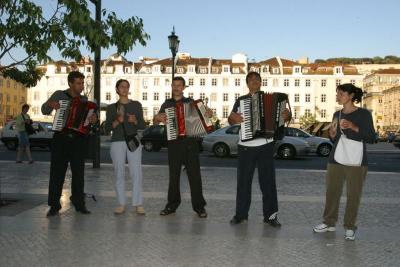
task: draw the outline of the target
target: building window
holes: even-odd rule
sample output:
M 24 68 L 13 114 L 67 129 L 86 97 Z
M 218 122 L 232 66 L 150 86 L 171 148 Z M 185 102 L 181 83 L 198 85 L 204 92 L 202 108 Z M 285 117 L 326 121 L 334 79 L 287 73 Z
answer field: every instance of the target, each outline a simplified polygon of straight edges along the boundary
M 322 80 L 321 81 L 321 87 L 326 87 L 327 82 L 328 81 L 324 79 Z
M 381 97 L 380 99 L 379 97 L 378 102 L 378 103 L 382 103 L 383 102 Z
M 273 69 L 272 73 L 275 74 L 279 74 L 279 68 L 273 68 Z
M 142 99 L 143 101 L 147 101 L 148 100 L 147 93 L 148 92 L 143 92 L 142 95 Z
M 154 98 L 154 101 L 158 101 L 159 99 L 159 94 L 160 93 L 156 92 L 154 94 L 153 100 Z
M 335 69 L 335 73 L 338 74 L 342 73 L 342 68 L 340 67 L 336 67 Z
M 268 66 L 264 66 L 262 69 L 262 72 L 265 73 L 269 72 L 269 70 Z
M 287 87 L 289 86 L 289 79 L 284 79 L 284 86 Z
M 146 119 L 148 116 L 148 108 L 147 107 L 143 107 L 143 115 Z
M 146 89 L 148 88 L 148 80 L 147 79 L 143 79 L 143 88 Z
M 305 117 L 310 117 L 311 115 L 311 110 L 309 109 L 305 109 L 305 115 L 304 113 Z
M 188 72 L 194 72 L 194 66 L 189 66 L 188 68 Z
M 215 73 L 213 74 L 218 73 L 218 67 L 212 67 L 212 73 Z
M 294 119 L 298 119 L 298 110 L 296 109 L 294 109 Z
M 301 73 L 301 68 L 299 67 L 295 67 L 294 70 L 295 73 Z
M 311 80 L 307 79 L 306 78 L 305 85 L 306 87 L 310 87 L 311 85 Z
M 178 74 L 182 74 L 184 71 L 183 67 L 177 67 L 177 72 Z
M 223 96 L 223 101 L 226 102 L 228 101 L 228 93 L 224 93 Z
M 169 99 L 170 97 L 171 99 L 171 93 L 170 92 L 166 92 L 165 95 L 165 100 Z
M 230 107 L 227 106 L 223 106 L 223 112 L 222 112 L 223 114 L 223 118 L 228 118 L 228 108 Z
M 223 78 L 223 86 L 229 86 L 229 79 L 227 78 Z
M 203 74 L 207 74 L 207 68 L 205 67 L 201 67 L 200 69 L 200 73 Z
M 341 81 L 342 80 L 338 79 L 336 81 L 336 86 L 337 86 L 341 85 Z
M 319 114 L 321 114 L 321 118 L 326 118 L 326 110 L 325 109 L 321 109 L 321 113 Z
M 268 79 L 264 78 L 263 80 L 262 78 L 262 86 L 268 86 Z
M 111 93 L 110 92 L 106 92 L 106 100 L 109 101 L 111 100 Z
M 240 94 L 239 93 L 235 93 L 235 100 L 237 100 L 240 96 Z
M 223 72 L 229 72 L 230 70 L 229 66 L 224 66 L 223 68 Z
M 203 102 L 205 99 L 205 93 L 200 93 L 200 98 Z
M 237 67 L 233 68 L 233 71 L 231 71 L 235 74 L 239 74 L 240 73 L 240 69 Z
M 321 102 L 326 102 L 326 94 L 322 94 L 321 97 Z
M 169 79 L 165 79 L 165 86 L 170 86 L 170 80 Z
M 295 94 L 294 97 L 294 102 L 299 102 L 300 101 L 300 97 L 299 94 Z
M 172 67 L 166 67 L 166 73 L 170 74 L 171 72 L 172 74 Z
M 279 80 L 275 78 L 274 80 L 273 78 L 273 87 L 278 87 L 279 85 Z
M 217 100 L 217 94 L 215 93 L 211 93 L 210 98 L 210 102 L 213 101 L 211 102 L 216 102 Z
M 205 86 L 205 79 L 203 78 L 201 79 L 200 80 L 200 86 Z
M 188 97 L 192 99 L 193 99 L 194 95 L 191 91 L 189 94 L 188 92 Z
M 10 88 L 10 80 L 7 80 L 6 84 L 7 88 Z
M 240 86 L 240 80 L 241 79 L 237 78 L 235 80 L 235 86 Z
M 295 87 L 299 87 L 300 85 L 300 80 L 299 79 L 295 79 Z
M 214 78 L 212 80 L 212 86 L 217 86 L 217 80 L 218 79 Z
M 305 97 L 305 102 L 310 102 L 310 94 L 306 94 Z
M 159 86 L 159 80 L 160 82 L 159 78 L 154 78 L 154 86 Z
M 188 84 L 190 85 L 188 86 L 193 86 L 194 82 L 194 79 L 193 78 L 189 78 Z
M 356 81 L 353 79 L 349 81 L 351 82 L 350 83 L 354 85 L 355 85 Z
M 159 108 L 157 107 L 153 107 L 153 116 L 157 115 L 159 110 Z

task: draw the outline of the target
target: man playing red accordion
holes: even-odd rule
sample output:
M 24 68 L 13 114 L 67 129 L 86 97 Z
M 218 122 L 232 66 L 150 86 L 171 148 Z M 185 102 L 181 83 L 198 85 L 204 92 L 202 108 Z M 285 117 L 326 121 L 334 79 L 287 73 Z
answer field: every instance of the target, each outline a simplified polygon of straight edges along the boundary
M 65 129 L 54 133 L 51 148 L 51 158 L 50 175 L 48 199 L 48 205 L 51 207 L 47 213 L 47 217 L 58 215 L 61 208 L 60 199 L 65 178 L 66 171 L 69 163 L 71 167 L 72 176 L 71 189 L 71 195 L 70 199 L 77 212 L 84 214 L 89 214 L 90 212 L 86 207 L 84 199 L 85 198 L 84 189 L 84 160 L 86 144 L 87 141 L 84 135 L 76 131 Z M 60 100 L 66 100 L 71 101 L 75 98 L 79 98 L 87 101 L 86 97 L 81 95 L 84 88 L 84 75 L 77 71 L 71 71 L 68 76 L 68 82 L 69 88 L 66 90 L 59 90 L 53 93 L 49 99 L 42 105 L 41 110 L 44 115 L 50 115 L 53 110 L 60 109 Z M 93 113 L 88 120 L 92 124 L 96 123 L 98 119 L 96 113 Z

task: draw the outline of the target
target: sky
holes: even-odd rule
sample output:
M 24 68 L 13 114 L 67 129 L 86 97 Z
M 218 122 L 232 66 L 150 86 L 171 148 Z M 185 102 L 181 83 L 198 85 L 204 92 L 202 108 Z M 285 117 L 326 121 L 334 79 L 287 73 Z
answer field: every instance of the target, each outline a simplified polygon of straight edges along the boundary
M 245 53 L 249 59 L 258 61 L 277 56 L 294 60 L 307 57 L 311 60 L 335 57 L 369 57 L 391 55 L 400 56 L 400 21 L 399 16 L 400 0 L 286 0 L 203 0 L 199 1 L 187 0 L 102 0 L 102 8 L 116 12 L 118 17 L 125 18 L 136 15 L 144 20 L 144 29 L 151 37 L 146 47 L 138 46 L 124 56 L 129 60 L 137 61 L 139 57 L 165 58 L 171 56 L 167 38 L 174 26 L 180 41 L 179 52 L 188 52 L 193 57 L 208 57 L 230 59 L 234 53 Z M 57 0 L 34 0 L 48 12 Z M 116 52 L 115 47 L 107 50 L 102 49 L 102 59 Z M 50 54 L 55 60 L 61 59 L 58 51 L 52 50 Z M 90 55 L 89 51 L 82 49 L 83 55 Z

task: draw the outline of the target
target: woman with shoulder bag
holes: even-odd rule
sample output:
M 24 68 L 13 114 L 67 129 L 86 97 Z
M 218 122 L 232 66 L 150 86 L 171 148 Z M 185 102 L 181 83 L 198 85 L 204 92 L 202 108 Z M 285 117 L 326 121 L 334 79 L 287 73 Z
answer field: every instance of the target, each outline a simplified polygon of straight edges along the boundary
M 130 85 L 127 80 L 121 79 L 116 82 L 116 91 L 119 96 L 119 100 L 114 104 L 107 106 L 105 128 L 107 133 L 112 132 L 110 153 L 114 167 L 115 177 L 115 186 L 117 198 L 119 205 L 114 211 L 115 214 L 123 214 L 126 209 L 125 174 L 125 166 L 126 160 L 128 161 L 129 175 L 131 177 L 133 186 L 132 195 L 132 205 L 136 213 L 140 215 L 144 215 L 145 211 L 143 207 L 142 186 L 142 147 L 137 136 L 138 130 L 143 130 L 145 125 L 142 106 L 140 102 L 130 100 L 128 97 Z
M 313 228 L 314 232 L 318 233 L 327 232 L 332 232 L 336 230 L 335 225 L 338 219 L 338 213 L 341 195 L 344 182 L 346 182 L 347 200 L 344 218 L 345 240 L 355 240 L 356 222 L 363 184 L 366 177 L 368 168 L 366 148 L 366 143 L 374 143 L 375 139 L 375 132 L 371 113 L 366 109 L 355 106 L 354 103 L 359 103 L 362 99 L 363 93 L 361 89 L 349 83 L 338 86 L 336 90 L 336 101 L 344 107 L 333 115 L 333 121 L 329 130 L 329 135 L 334 144 L 328 160 L 326 179 L 326 199 L 323 217 L 323 223 L 318 225 Z
M 22 112 L 16 118 L 16 123 L 15 127 L 17 132 L 18 132 L 18 147 L 17 154 L 16 163 L 22 163 L 21 158 L 24 149 L 26 153 L 30 164 L 34 162 L 31 155 L 30 149 L 29 134 L 33 134 L 27 132 L 27 126 L 29 127 L 28 129 L 32 129 L 33 131 L 32 125 L 32 121 L 27 113 L 28 112 L 30 107 L 27 103 L 22 106 Z

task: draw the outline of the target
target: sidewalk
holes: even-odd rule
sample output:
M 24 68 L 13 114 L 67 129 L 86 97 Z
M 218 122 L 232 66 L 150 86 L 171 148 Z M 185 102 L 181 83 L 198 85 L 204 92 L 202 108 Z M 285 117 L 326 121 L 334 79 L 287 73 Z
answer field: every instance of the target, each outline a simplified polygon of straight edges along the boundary
M 62 200 L 63 204 L 61 216 L 49 219 L 45 218 L 49 163 L 41 163 L 16 165 L 12 162 L 0 162 L 0 177 L 2 197 L 13 198 L 19 201 L 11 205 L 0 208 L 0 266 L 194 266 L 400 266 L 400 215 L 399 211 L 400 173 L 368 173 L 359 216 L 359 229 L 355 242 L 344 241 L 342 224 L 344 203 L 341 207 L 340 218 L 336 233 L 312 234 L 312 225 L 321 222 L 324 199 L 324 171 L 291 170 L 277 169 L 277 181 L 280 210 L 279 217 L 283 226 L 279 230 L 262 224 L 262 213 L 261 198 L 256 174 L 254 178 L 253 200 L 247 224 L 232 226 L 228 223 L 234 212 L 236 185 L 236 168 L 202 168 L 202 174 L 209 218 L 200 220 L 191 209 L 190 198 L 186 174 L 182 174 L 182 203 L 176 214 L 166 217 L 159 216 L 159 212 L 165 205 L 168 182 L 168 166 L 143 166 L 144 180 L 143 188 L 145 200 L 146 216 L 139 216 L 129 212 L 121 216 L 116 216 L 112 213 L 115 203 L 112 166 L 104 164 L 100 170 L 86 166 L 86 192 L 96 195 L 97 202 L 87 198 L 87 206 L 92 212 L 91 216 L 78 214 L 69 206 L 70 171 L 68 171 Z

